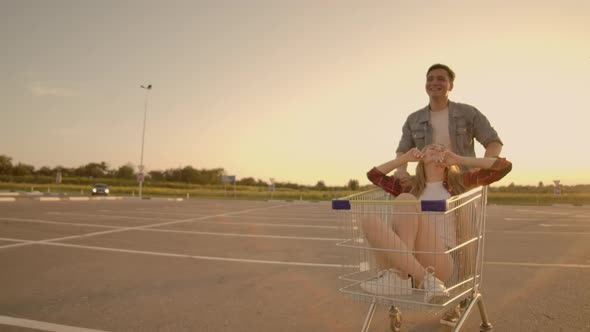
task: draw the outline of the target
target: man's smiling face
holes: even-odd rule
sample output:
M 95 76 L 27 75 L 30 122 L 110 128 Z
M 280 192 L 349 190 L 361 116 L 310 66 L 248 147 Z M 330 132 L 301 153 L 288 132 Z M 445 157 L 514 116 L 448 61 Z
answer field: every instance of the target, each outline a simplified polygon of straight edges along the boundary
M 430 98 L 435 98 L 446 97 L 453 88 L 453 84 L 450 80 L 450 78 L 446 70 L 442 69 L 434 69 L 427 74 L 426 85 L 425 84 L 426 91 Z

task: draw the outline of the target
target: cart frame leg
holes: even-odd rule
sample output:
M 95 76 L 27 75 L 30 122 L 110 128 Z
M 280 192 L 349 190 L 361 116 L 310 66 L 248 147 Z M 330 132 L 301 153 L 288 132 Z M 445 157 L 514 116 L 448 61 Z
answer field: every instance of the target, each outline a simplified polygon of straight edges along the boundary
M 372 319 L 374 315 L 375 311 L 377 305 L 375 301 L 373 301 L 370 306 L 362 328 L 361 331 L 362 332 L 368 332 Z

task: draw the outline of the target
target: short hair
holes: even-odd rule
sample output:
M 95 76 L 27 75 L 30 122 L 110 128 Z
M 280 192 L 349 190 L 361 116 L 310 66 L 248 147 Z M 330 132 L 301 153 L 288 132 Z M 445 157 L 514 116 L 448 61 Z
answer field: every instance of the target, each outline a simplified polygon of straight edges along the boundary
M 453 70 L 448 67 L 449 66 L 442 64 L 438 63 L 431 66 L 430 67 L 427 72 L 427 76 L 432 71 L 438 69 L 442 69 L 446 71 L 447 72 L 451 82 L 454 82 L 455 76 L 455 74 Z

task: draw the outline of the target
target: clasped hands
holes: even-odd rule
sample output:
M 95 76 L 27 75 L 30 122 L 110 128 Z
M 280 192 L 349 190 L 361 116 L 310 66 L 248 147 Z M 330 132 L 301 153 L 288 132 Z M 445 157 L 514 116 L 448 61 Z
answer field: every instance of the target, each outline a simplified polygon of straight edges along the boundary
M 461 157 L 449 150 L 445 148 L 440 150 L 432 150 L 432 149 L 428 151 L 424 150 L 419 150 L 416 148 L 412 148 L 400 157 L 406 162 L 417 162 L 422 160 L 427 161 L 433 161 L 442 166 L 449 166 L 459 164 L 461 161 Z

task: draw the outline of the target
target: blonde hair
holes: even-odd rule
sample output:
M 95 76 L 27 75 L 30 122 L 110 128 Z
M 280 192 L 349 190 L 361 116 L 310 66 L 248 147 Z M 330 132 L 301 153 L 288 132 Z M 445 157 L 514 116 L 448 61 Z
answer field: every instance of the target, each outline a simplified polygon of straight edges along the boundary
M 467 280 L 472 277 L 474 277 L 475 267 L 473 264 L 477 251 L 477 246 L 474 244 L 466 246 L 454 252 L 454 259 L 457 265 L 457 273 L 455 283 Z M 464 243 L 476 235 L 476 229 L 474 228 L 468 212 L 464 208 L 453 212 L 456 217 L 456 237 L 459 244 Z M 463 178 L 463 174 L 457 165 L 452 165 L 445 168 L 445 177 L 447 181 L 447 185 L 453 196 L 461 194 L 470 189 L 465 186 Z M 415 197 L 419 199 L 423 192 L 426 186 L 426 174 L 424 162 L 420 161 L 417 165 L 415 175 L 412 180 L 413 184 L 411 194 Z
M 468 190 L 463 181 L 463 176 L 458 166 L 453 165 L 446 168 L 446 175 L 448 187 L 453 193 L 453 195 L 458 195 Z M 419 198 L 423 192 L 426 186 L 426 175 L 424 163 L 423 161 L 420 161 L 416 168 L 416 173 L 412 180 L 413 180 L 413 184 L 411 192 L 410 192 L 414 197 Z

